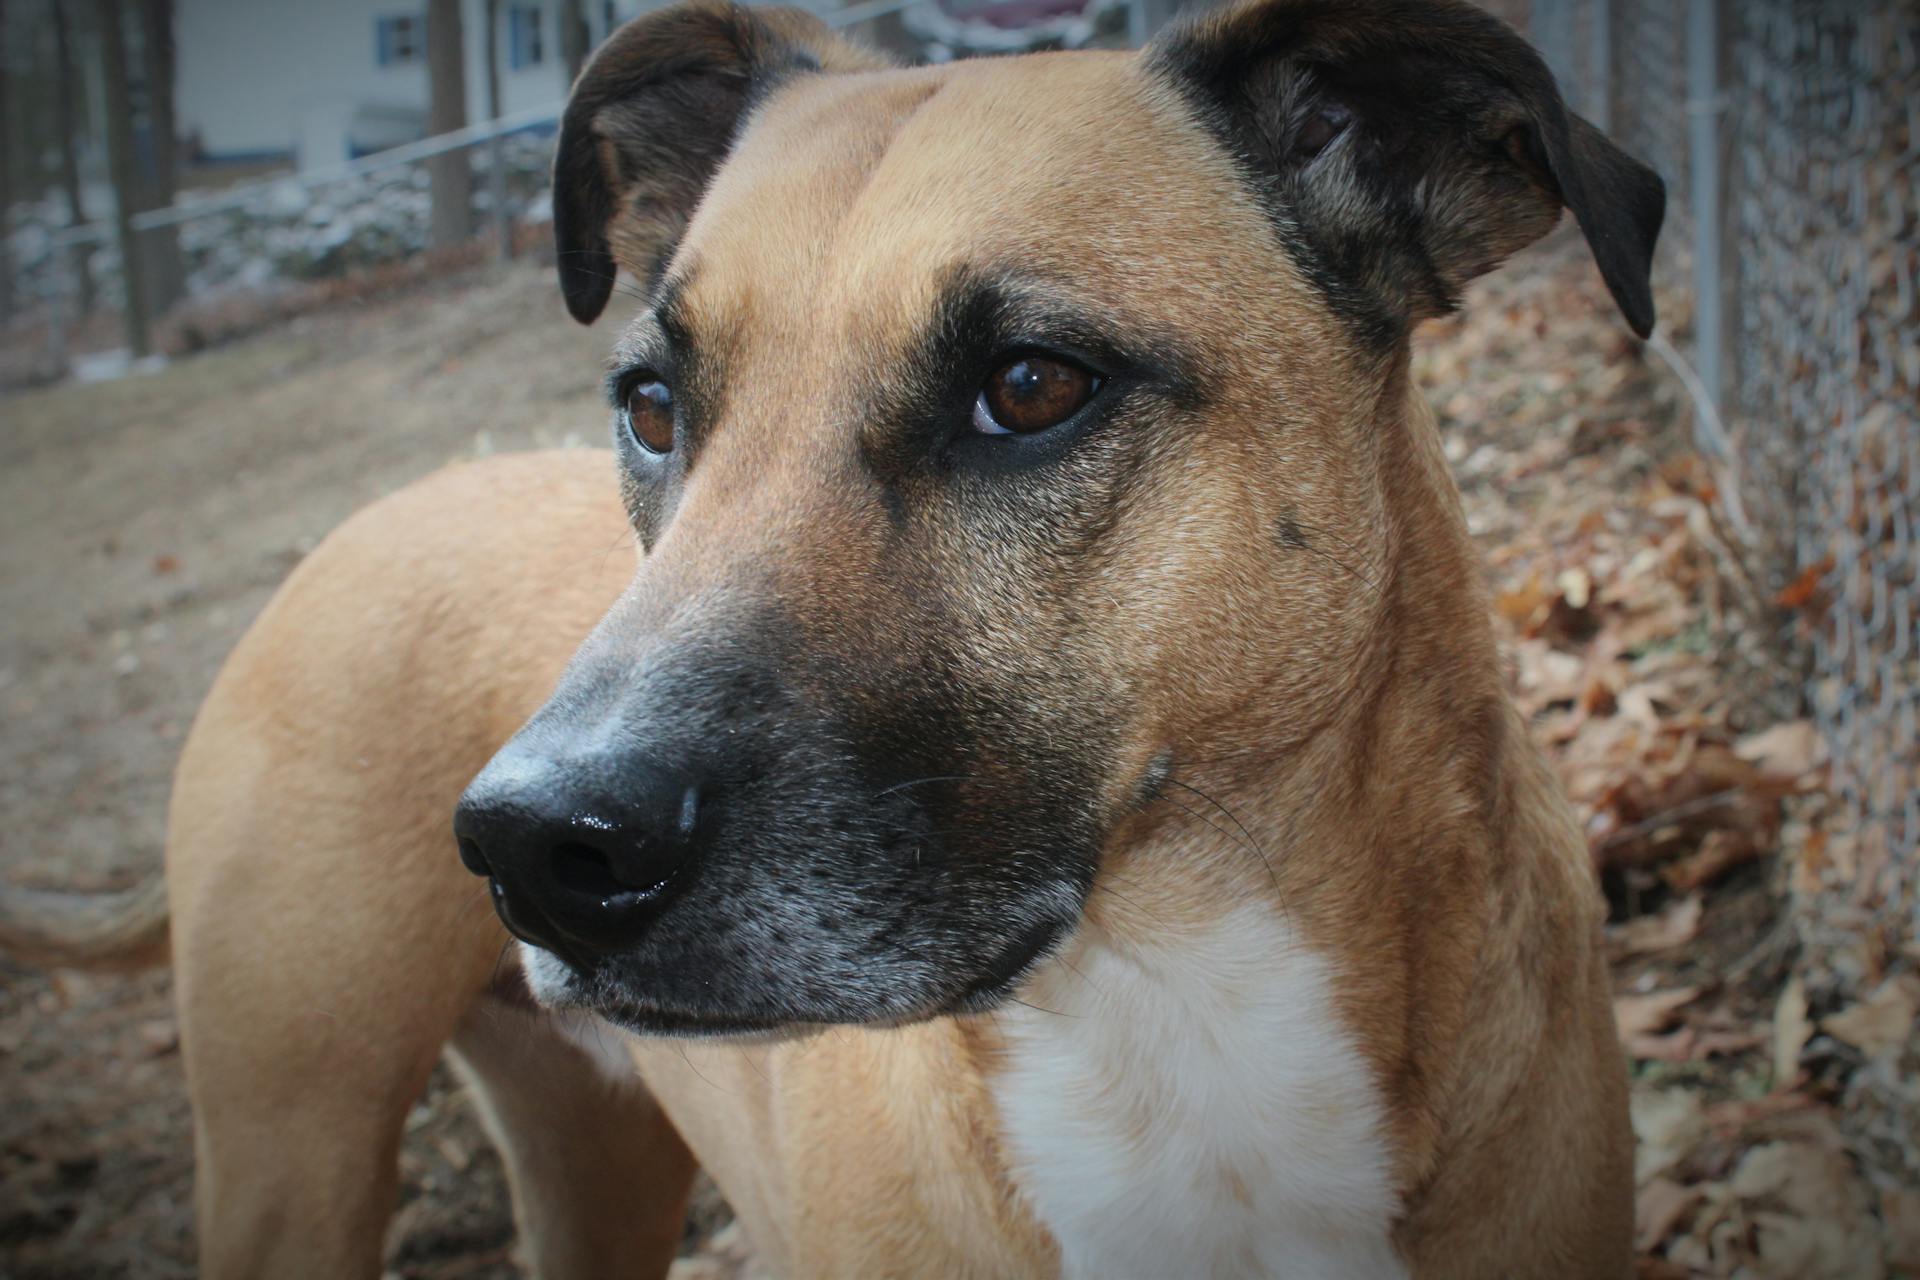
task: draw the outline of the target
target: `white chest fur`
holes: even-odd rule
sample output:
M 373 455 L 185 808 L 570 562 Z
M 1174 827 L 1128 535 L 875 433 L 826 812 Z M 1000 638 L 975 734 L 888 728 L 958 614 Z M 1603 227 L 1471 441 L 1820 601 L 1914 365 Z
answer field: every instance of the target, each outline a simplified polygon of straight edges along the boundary
M 1195 1277 L 1369 1278 L 1406 1276 L 1388 1238 L 1395 1205 L 1377 1090 L 1368 1067 L 1334 1013 L 1327 963 L 1301 948 L 1270 910 L 1249 905 L 1230 911 L 1204 930 L 1141 948 L 1087 936 L 1035 980 L 1032 999 L 1054 1013 L 1013 1004 L 998 1016 L 1010 1042 L 1008 1065 L 993 1087 L 1017 1181 L 1059 1244 L 1067 1280 Z

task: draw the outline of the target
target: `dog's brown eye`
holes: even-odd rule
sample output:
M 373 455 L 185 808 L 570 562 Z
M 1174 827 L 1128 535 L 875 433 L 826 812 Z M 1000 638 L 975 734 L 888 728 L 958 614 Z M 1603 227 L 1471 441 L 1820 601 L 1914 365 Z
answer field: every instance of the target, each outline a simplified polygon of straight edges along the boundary
M 651 453 L 665 454 L 672 450 L 674 439 L 673 395 L 670 388 L 657 378 L 634 383 L 627 393 L 626 414 L 629 428 L 636 440 Z
M 1089 370 L 1064 359 L 1035 354 L 1021 356 L 1000 366 L 988 377 L 974 409 L 973 422 L 975 429 L 986 434 L 1028 434 L 1045 430 L 1065 421 L 1086 404 L 1101 385 L 1098 377 Z

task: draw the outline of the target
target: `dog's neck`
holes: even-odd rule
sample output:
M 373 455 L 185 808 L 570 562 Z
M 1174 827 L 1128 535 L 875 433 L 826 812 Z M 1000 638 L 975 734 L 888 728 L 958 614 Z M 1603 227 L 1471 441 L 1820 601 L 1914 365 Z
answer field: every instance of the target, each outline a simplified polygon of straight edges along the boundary
M 1003 1020 L 1009 1048 L 997 1091 L 1016 1181 L 1061 1245 L 1068 1275 L 1150 1272 L 1161 1262 L 1190 1274 L 1253 1269 L 1275 1274 L 1400 1275 L 1389 1237 L 1404 1188 L 1418 1180 L 1433 1134 L 1421 1132 L 1438 1086 L 1421 1069 L 1434 1040 L 1457 1036 L 1472 978 L 1488 862 L 1497 857 L 1514 720 L 1503 693 L 1476 559 L 1427 408 L 1407 388 L 1403 364 L 1382 398 L 1380 484 L 1392 487 L 1384 574 L 1352 689 L 1308 738 L 1269 757 L 1177 763 L 1160 801 L 1135 818 L 1111 845 L 1077 935 Z

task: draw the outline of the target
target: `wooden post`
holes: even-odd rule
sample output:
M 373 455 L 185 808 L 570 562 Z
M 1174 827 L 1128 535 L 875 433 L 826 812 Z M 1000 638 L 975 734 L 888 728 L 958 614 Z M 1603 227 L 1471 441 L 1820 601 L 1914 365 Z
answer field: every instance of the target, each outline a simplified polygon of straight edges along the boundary
M 61 179 L 70 227 L 84 225 L 86 221 L 78 164 L 79 123 L 75 109 L 73 88 L 81 73 L 73 57 L 68 5 L 57 0 L 50 5 L 54 27 L 57 59 L 55 107 L 60 147 Z M 77 242 L 70 249 L 71 270 L 74 278 L 77 314 L 82 319 L 91 313 L 95 303 L 94 284 L 90 266 L 92 246 Z
M 496 255 L 503 261 L 513 256 L 513 224 L 510 212 L 506 207 L 507 197 L 504 144 L 497 132 L 488 142 L 489 173 L 488 178 L 489 198 L 496 241 Z M 489 119 L 497 125 L 501 112 L 499 50 L 500 0 L 486 0 L 484 10 L 486 24 L 485 53 Z
M 104 94 L 105 129 L 109 170 L 114 193 L 114 227 L 121 255 L 125 303 L 125 330 L 127 343 L 136 359 L 150 353 L 150 314 L 146 292 L 147 283 L 137 236 L 130 221 L 137 207 L 138 192 L 121 6 L 118 0 L 94 0 Z
M 141 210 L 164 208 L 174 203 L 177 187 L 177 144 L 174 96 L 176 61 L 173 24 L 174 0 L 141 0 L 139 7 L 142 38 L 142 76 L 150 150 Z M 163 315 L 185 295 L 185 270 L 180 251 L 178 227 L 168 226 L 143 232 L 143 259 L 148 273 L 148 300 L 153 316 Z
M 462 13 L 462 0 L 428 0 L 426 33 L 430 94 L 428 133 L 434 135 L 461 129 L 467 124 Z M 443 249 L 466 241 L 472 234 L 472 164 L 466 148 L 436 155 L 427 162 L 430 176 L 430 246 Z
M 557 11 L 559 44 L 566 81 L 563 90 L 570 90 L 578 76 L 588 52 L 589 32 L 582 8 L 581 0 L 560 0 Z
M 12 205 L 12 170 L 11 137 L 14 112 L 10 97 L 11 81 L 7 71 L 7 53 L 4 40 L 6 30 L 4 1 L 0 0 L 0 320 L 10 320 L 13 314 L 15 285 L 9 242 Z
M 1611 0 L 1591 0 L 1591 19 L 1589 53 L 1587 114 L 1592 123 L 1603 132 L 1610 132 L 1612 127 L 1612 108 L 1613 56 L 1612 43 L 1613 21 Z
M 1723 407 L 1725 338 L 1721 248 L 1723 190 L 1721 176 L 1720 14 L 1718 0 L 1689 0 L 1686 12 L 1688 159 L 1694 243 L 1695 287 L 1694 311 L 1696 371 L 1716 411 Z

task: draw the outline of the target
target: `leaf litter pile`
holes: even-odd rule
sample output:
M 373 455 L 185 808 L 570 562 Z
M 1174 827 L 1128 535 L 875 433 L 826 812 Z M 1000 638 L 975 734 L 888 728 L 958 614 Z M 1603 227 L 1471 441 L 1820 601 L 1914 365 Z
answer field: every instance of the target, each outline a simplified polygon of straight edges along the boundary
M 1712 470 L 1690 450 L 1690 406 L 1675 376 L 1626 332 L 1576 240 L 1563 234 L 1523 262 L 1480 283 L 1459 314 L 1424 327 L 1416 344 L 1416 377 L 1435 410 L 1487 566 L 1513 693 L 1573 798 L 1611 909 L 1607 935 L 1621 1039 L 1632 1061 L 1641 1277 L 1734 1276 L 1809 1280 L 1920 1276 L 1920 1100 L 1914 1085 L 1920 980 L 1908 974 L 1858 983 L 1869 993 L 1853 1005 L 1813 1010 L 1788 905 L 1797 891 L 1812 890 L 1837 849 L 1826 836 L 1826 758 L 1812 724 L 1796 717 L 1798 679 L 1776 651 L 1807 584 L 1762 599 L 1728 545 Z M 1868 1113 L 1859 1085 L 1872 1078 L 1911 1104 Z M 1685 322 L 1685 297 L 1662 295 L 1663 323 Z

